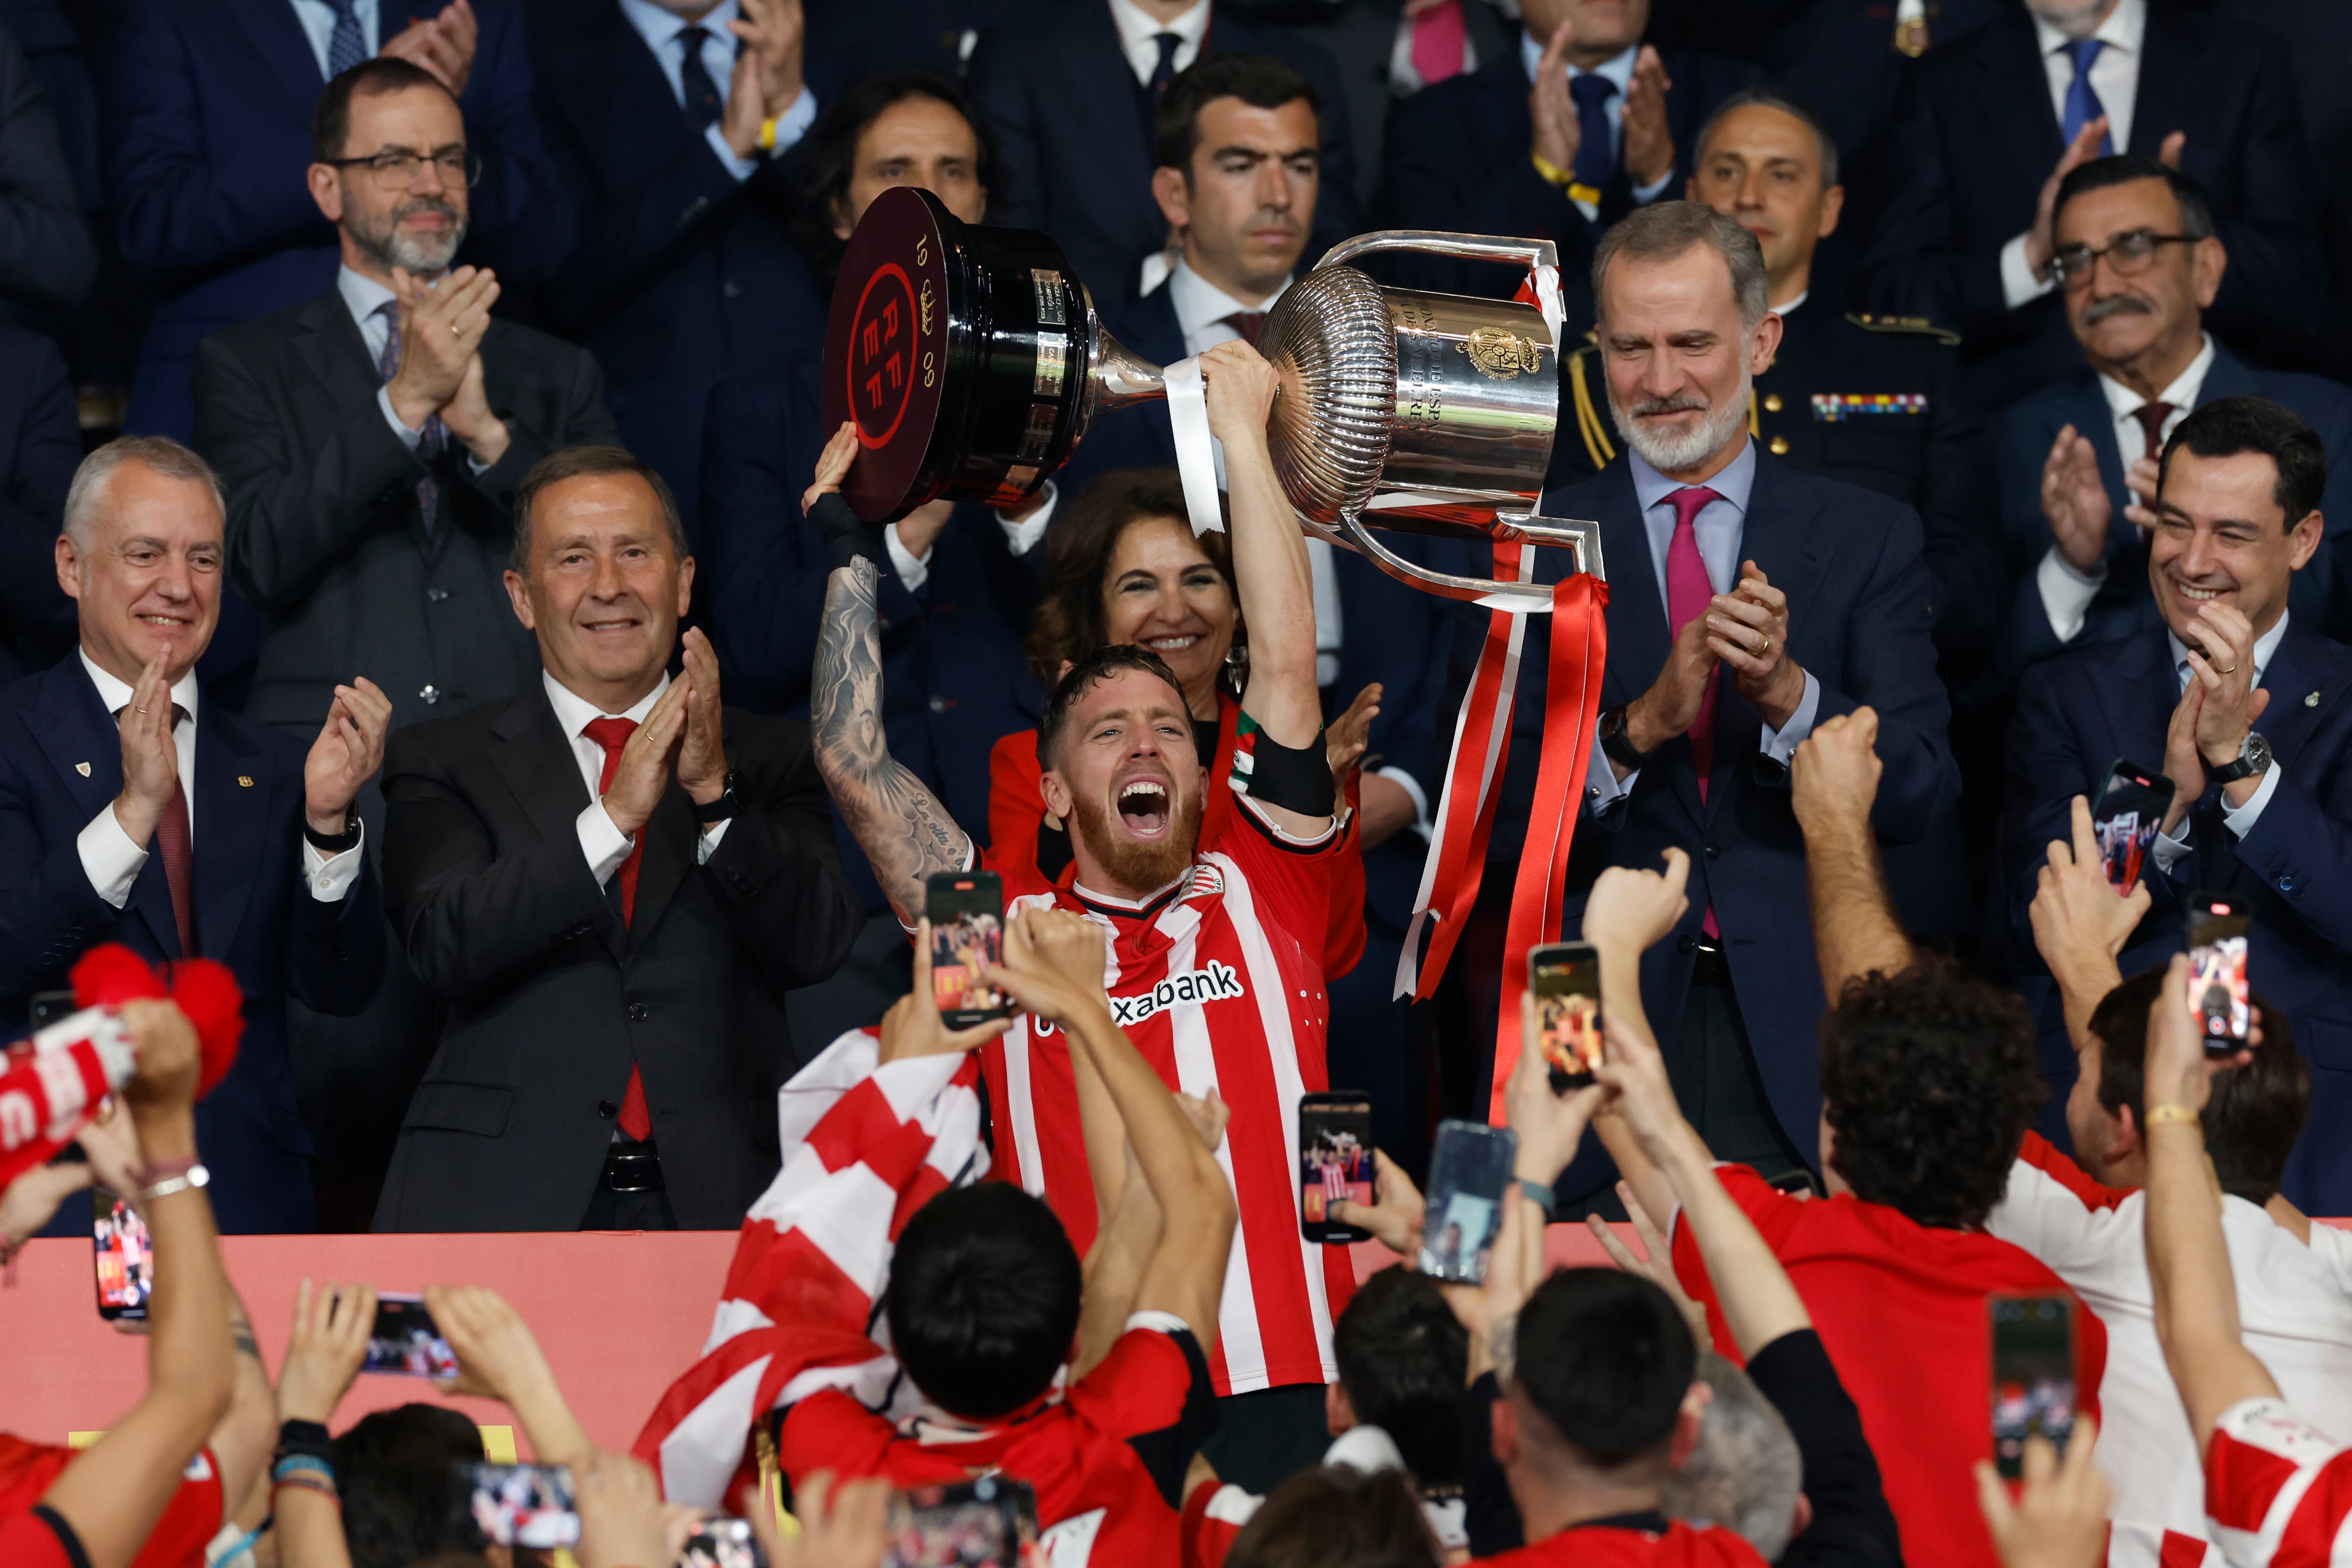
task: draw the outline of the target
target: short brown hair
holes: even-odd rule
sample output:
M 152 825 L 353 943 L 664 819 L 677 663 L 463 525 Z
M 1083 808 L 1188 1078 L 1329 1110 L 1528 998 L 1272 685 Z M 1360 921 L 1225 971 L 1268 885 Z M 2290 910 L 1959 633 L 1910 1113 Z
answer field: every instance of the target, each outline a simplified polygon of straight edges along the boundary
M 433 74 L 400 57 L 378 55 L 363 60 L 340 73 L 326 85 L 313 109 L 314 161 L 327 162 L 344 156 L 350 124 L 352 102 L 355 98 L 379 96 L 423 88 L 438 91 L 457 101 L 445 85 Z
M 1067 675 L 1050 686 L 1036 731 L 1036 750 L 1041 770 L 1052 770 L 1054 748 L 1074 706 L 1088 689 L 1104 679 L 1133 670 L 1164 680 L 1176 693 L 1180 709 L 1185 705 L 1185 693 L 1174 674 L 1159 653 L 1129 643 L 1097 647 L 1078 659 Z
M 1759 241 L 1739 224 L 1704 204 L 1689 201 L 1663 201 L 1637 209 L 1607 230 L 1594 251 L 1591 277 L 1596 309 L 1602 303 L 1605 277 L 1611 265 L 1621 254 L 1643 260 L 1664 262 L 1677 259 L 1696 246 L 1706 245 L 1724 258 L 1743 326 L 1753 327 L 1769 309 L 1769 279 Z
M 1173 78 L 1162 95 L 1153 120 L 1155 165 L 1179 169 L 1190 183 L 1192 161 L 1200 142 L 1199 118 L 1209 102 L 1231 96 L 1254 108 L 1275 110 L 1303 99 L 1320 123 L 1320 105 L 1313 84 L 1291 66 L 1269 55 L 1227 54 L 1202 57 Z
M 1391 1469 L 1368 1472 L 1339 1466 L 1318 1466 L 1295 1474 L 1274 1490 L 1234 1540 L 1225 1559 L 1228 1568 L 1434 1568 L 1441 1556 L 1416 1497 L 1402 1472 Z
M 508 567 L 520 575 L 528 576 L 530 554 L 532 514 L 540 494 L 557 484 L 580 477 L 628 475 L 639 477 L 650 487 L 659 505 L 678 559 L 690 558 L 692 550 L 675 497 L 657 471 L 635 455 L 615 444 L 568 446 L 543 458 L 529 471 L 517 492 L 513 505 L 513 536 Z
M 1181 521 L 1189 516 L 1180 478 L 1173 467 L 1115 470 L 1091 483 L 1048 531 L 1042 587 L 1024 648 L 1032 672 L 1049 692 L 1060 682 L 1063 664 L 1076 664 L 1105 645 L 1104 584 L 1108 564 L 1125 530 L 1137 521 L 1160 517 Z M 1237 598 L 1228 536 L 1214 531 L 1198 536 L 1196 542 Z M 1234 645 L 1245 645 L 1237 617 Z

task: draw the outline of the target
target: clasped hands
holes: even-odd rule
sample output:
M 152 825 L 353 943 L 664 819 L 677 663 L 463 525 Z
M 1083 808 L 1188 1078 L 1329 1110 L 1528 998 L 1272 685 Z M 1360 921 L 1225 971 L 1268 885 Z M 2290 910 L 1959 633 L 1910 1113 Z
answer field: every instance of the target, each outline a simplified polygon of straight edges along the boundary
M 500 287 L 492 271 L 466 265 L 430 281 L 396 266 L 392 274 L 398 302 L 402 349 L 398 369 L 385 389 L 395 416 L 410 430 L 422 430 L 434 416 L 487 468 L 503 457 L 512 438 L 507 424 L 489 408 L 480 350 Z
M 765 121 L 786 115 L 803 92 L 804 20 L 801 0 L 739 0 L 739 17 L 727 25 L 739 41 L 725 108 L 719 130 L 738 158 L 750 159 L 758 152 Z
M 1667 178 L 1673 172 L 1677 151 L 1665 115 L 1665 94 L 1671 85 L 1655 47 L 1643 45 L 1625 94 L 1621 115 L 1622 164 L 1635 188 L 1647 187 Z M 1568 81 L 1566 54 L 1575 44 L 1574 19 L 1564 17 L 1553 31 L 1538 61 L 1529 98 L 1533 155 L 1559 171 L 1572 171 L 1581 148 L 1581 127 Z
M 708 806 L 723 794 L 729 768 L 724 750 L 719 665 L 708 636 L 697 627 L 684 632 L 684 671 L 669 685 L 629 737 L 602 800 L 607 817 L 624 836 L 634 838 L 644 828 L 673 776 L 697 806 Z
M 1804 698 L 1805 671 L 1788 654 L 1789 609 L 1786 597 L 1752 559 L 1742 562 L 1740 581 L 1733 593 L 1713 595 L 1706 611 L 1682 627 L 1654 685 L 1628 706 L 1625 725 L 1634 747 L 1649 753 L 1689 729 L 1699 715 L 1710 680 L 1720 665 L 1730 674 L 1734 689 L 1776 730 L 1789 723 Z

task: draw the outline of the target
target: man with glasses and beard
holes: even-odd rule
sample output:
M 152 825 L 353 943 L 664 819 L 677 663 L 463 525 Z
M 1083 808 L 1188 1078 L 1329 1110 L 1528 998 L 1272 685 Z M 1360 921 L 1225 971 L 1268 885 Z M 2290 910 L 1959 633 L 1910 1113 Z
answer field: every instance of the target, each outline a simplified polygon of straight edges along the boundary
M 2158 457 L 2167 438 L 2193 410 L 2231 396 L 2259 395 L 2295 412 L 2323 440 L 2329 479 L 2321 507 L 2329 540 L 2293 584 L 2292 605 L 2313 623 L 2340 626 L 2330 614 L 2347 590 L 2336 541 L 2352 520 L 2352 391 L 2320 377 L 2250 367 L 2204 324 L 2231 262 L 2201 188 L 2189 177 L 2153 159 L 2128 155 L 2098 159 L 2074 169 L 2059 186 L 2053 219 L 2055 274 L 2084 367 L 2003 412 L 1994 428 L 2003 529 L 2014 592 L 2002 653 L 2009 673 L 2067 647 L 2085 647 L 2137 631 L 2153 619 L 2146 562 Z
M 296 308 L 223 330 L 198 346 L 196 445 L 220 473 L 228 494 L 227 573 L 233 584 L 266 621 L 247 715 L 300 731 L 315 731 L 341 683 L 364 669 L 394 702 L 393 727 L 520 693 L 539 671 L 534 640 L 514 617 L 503 584 L 516 489 L 538 460 L 564 446 L 616 442 L 595 362 L 584 350 L 488 315 L 500 286 L 488 269 L 449 266 L 467 229 L 469 184 L 478 168 L 457 101 L 433 75 L 399 58 L 373 57 L 334 77 L 316 104 L 310 194 L 338 231 L 342 261 L 333 290 Z M 423 993 L 396 961 L 365 1027 L 382 1050 L 342 1041 L 331 1056 L 351 1078 L 337 1101 L 388 1107 L 380 1123 L 335 1129 L 349 1181 L 372 1184 L 386 1161 L 423 1032 Z M 383 797 L 372 783 L 358 802 L 372 844 L 381 842 Z
M 1600 364 L 1622 451 L 1595 478 L 1544 495 L 1543 515 L 1599 519 L 1610 577 L 1607 672 L 1566 895 L 1563 929 L 1577 930 L 1591 881 L 1611 864 L 1654 870 L 1670 847 L 1690 855 L 1690 904 L 1673 942 L 1656 946 L 1643 967 L 1643 995 L 1683 1109 L 1720 1158 L 1794 1181 L 1814 1166 L 1821 1093 L 1813 1024 L 1825 1004 L 1809 927 L 1804 852 L 1788 788 L 1788 758 L 1816 725 L 1866 705 L 1877 711 L 1884 772 L 1873 821 L 1885 842 L 1915 842 L 1953 802 L 1959 782 L 1945 740 L 1949 705 L 1937 672 L 1921 521 L 1911 507 L 1761 457 L 1748 425 L 1752 379 L 1770 365 L 1781 335 L 1759 241 L 1737 222 L 1699 203 L 1672 201 L 1634 212 L 1603 236 L 1592 264 Z M 1544 719 L 1549 618 L 1530 619 L 1512 713 L 1516 732 L 1474 925 L 1461 948 L 1480 1027 L 1493 1028 L 1503 926 L 1531 803 Z M 1560 1213 L 1614 1212 L 1610 1165 L 1595 1144 L 1567 1168 L 1555 1188 Z M 1538 551 L 1538 577 L 1557 579 L 1562 558 Z

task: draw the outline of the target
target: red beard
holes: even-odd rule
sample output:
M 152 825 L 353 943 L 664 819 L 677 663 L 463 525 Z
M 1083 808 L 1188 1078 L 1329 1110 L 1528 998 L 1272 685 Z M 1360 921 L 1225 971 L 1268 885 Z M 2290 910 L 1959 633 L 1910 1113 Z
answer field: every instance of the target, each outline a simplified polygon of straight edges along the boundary
M 1140 843 L 1113 830 L 1107 809 L 1092 796 L 1073 796 L 1073 820 L 1080 841 L 1106 876 L 1124 890 L 1139 894 L 1163 887 L 1181 875 L 1194 859 L 1203 800 L 1196 790 L 1175 804 L 1171 833 L 1157 843 Z

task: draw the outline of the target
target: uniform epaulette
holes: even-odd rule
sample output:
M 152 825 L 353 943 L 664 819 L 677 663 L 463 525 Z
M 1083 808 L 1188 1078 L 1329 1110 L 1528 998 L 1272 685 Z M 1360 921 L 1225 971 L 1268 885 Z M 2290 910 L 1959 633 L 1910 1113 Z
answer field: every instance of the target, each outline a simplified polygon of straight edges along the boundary
M 1904 332 L 1930 336 L 1948 346 L 1958 346 L 1961 341 L 1960 333 L 1938 327 L 1925 317 L 1902 317 L 1867 313 L 1848 312 L 1845 317 L 1848 321 L 1867 330 L 1882 332 Z
M 1591 334 L 1570 358 L 1569 370 L 1574 412 L 1579 433 L 1595 473 L 1606 467 L 1614 457 L 1614 448 L 1609 437 L 1607 425 L 1593 399 L 1587 378 L 1586 361 L 1597 350 L 1597 343 Z

